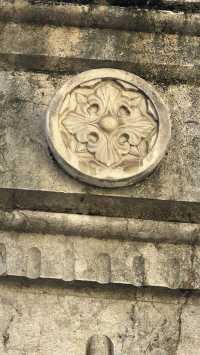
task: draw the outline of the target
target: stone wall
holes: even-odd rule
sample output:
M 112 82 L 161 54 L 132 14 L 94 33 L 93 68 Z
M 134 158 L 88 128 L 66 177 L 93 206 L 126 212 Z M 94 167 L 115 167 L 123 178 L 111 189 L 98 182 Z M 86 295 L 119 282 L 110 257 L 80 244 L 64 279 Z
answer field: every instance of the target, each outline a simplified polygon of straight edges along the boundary
M 200 281 L 200 159 L 199 106 L 200 2 L 195 0 L 129 1 L 82 1 L 66 2 L 15 0 L 11 1 L 0 1 L 0 276 L 0 354 L 19 355 L 194 355 L 200 354 L 200 325 L 199 297 Z M 45 130 L 47 109 L 53 96 L 66 80 L 85 70 L 104 67 L 123 69 L 138 75 L 155 87 L 169 108 L 171 115 L 172 135 L 168 151 L 160 164 L 150 176 L 135 185 L 116 189 L 94 187 L 78 181 L 62 170 L 53 157 L 48 147 Z

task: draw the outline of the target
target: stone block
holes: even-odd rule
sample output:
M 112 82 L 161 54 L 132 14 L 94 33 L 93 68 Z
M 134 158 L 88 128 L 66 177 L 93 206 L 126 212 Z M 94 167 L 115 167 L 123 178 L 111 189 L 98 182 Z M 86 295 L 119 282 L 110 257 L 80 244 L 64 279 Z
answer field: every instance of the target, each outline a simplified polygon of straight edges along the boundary
M 120 291 L 120 299 L 117 290 L 113 294 L 109 290 L 98 293 L 98 290 L 86 289 L 79 290 L 75 288 L 57 288 L 44 285 L 37 286 L 32 283 L 32 287 L 18 283 L 6 284 L 3 281 L 0 285 L 1 296 L 0 311 L 0 332 L 2 339 L 0 346 L 1 354 L 20 355 L 24 352 L 34 354 L 63 355 L 67 353 L 71 355 L 130 355 L 134 354 L 141 355 L 170 355 L 175 353 L 179 355 L 188 355 L 188 351 L 193 355 L 197 355 L 199 350 L 199 322 L 200 318 L 199 307 L 199 296 L 190 294 L 181 295 L 177 293 L 171 294 L 167 292 L 158 294 L 145 290 L 141 293 L 129 289 Z

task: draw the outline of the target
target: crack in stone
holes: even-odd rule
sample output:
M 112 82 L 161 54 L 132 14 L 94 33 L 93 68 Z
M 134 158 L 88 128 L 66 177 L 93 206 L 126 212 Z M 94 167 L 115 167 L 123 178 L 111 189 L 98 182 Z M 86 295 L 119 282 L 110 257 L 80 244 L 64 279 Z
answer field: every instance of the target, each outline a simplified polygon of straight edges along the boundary
M 190 257 L 191 263 L 191 282 L 190 280 L 191 287 L 195 286 L 195 280 L 196 282 L 195 278 L 196 279 L 194 263 L 195 263 L 196 251 L 196 247 L 195 243 L 191 245 L 191 259 Z
M 14 319 L 14 314 L 9 320 L 7 325 L 4 331 L 2 336 L 3 338 L 3 345 L 6 352 L 7 352 L 8 348 L 7 347 L 9 342 L 10 336 L 9 330 L 12 323 Z
M 191 295 L 191 291 L 186 291 L 184 298 L 184 301 L 180 303 L 180 306 L 178 310 L 178 317 L 177 321 L 178 325 L 178 334 L 176 344 L 175 350 L 173 355 L 176 355 L 178 351 L 179 346 L 180 346 L 182 335 L 182 317 L 184 309 L 187 305 L 190 297 Z

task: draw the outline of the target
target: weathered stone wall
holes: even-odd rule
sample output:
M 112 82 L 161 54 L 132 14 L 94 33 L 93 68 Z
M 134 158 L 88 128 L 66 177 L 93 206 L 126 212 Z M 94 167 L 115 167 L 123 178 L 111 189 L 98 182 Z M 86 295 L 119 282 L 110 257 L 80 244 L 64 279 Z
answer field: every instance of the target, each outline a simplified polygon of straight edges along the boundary
M 146 355 L 200 355 L 199 297 L 200 281 L 200 186 L 199 80 L 200 28 L 200 2 L 195 0 L 129 1 L 78 1 L 74 2 L 28 1 L 17 0 L 13 1 L 0 1 L 0 273 L 0 354 L 19 355 Z M 158 168 L 142 182 L 125 188 L 106 189 L 89 186 L 74 179 L 65 173 L 53 158 L 48 148 L 45 131 L 46 113 L 50 101 L 57 90 L 69 78 L 82 70 L 109 67 L 127 70 L 140 76 L 153 85 L 167 104 L 171 113 L 172 135 L 168 151 Z
M 157 355 L 176 354 L 181 355 L 190 353 L 198 355 L 200 343 L 198 330 L 200 317 L 198 293 L 194 295 L 187 293 L 183 294 L 164 290 L 158 292 L 137 289 L 121 288 L 104 289 L 100 288 L 89 289 L 81 287 L 67 289 L 63 286 L 50 283 L 48 285 L 34 284 L 22 285 L 13 281 L 12 285 L 3 281 L 1 285 L 1 313 L 0 313 L 2 341 L 0 347 L 2 354 L 16 355 L 27 354 L 47 354 L 51 355 L 58 354 L 85 355 L 89 340 L 96 334 L 105 334 L 112 342 L 114 349 L 114 354 L 150 354 Z M 99 349 L 97 340 L 89 354 L 105 355 L 110 354 L 108 345 Z

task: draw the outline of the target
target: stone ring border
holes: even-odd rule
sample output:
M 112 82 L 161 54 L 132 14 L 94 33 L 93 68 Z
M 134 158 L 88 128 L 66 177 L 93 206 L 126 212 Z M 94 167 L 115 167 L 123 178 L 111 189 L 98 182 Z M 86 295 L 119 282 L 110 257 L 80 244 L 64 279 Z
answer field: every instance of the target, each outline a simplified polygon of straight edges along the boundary
M 47 142 L 57 162 L 61 165 L 63 169 L 73 177 L 88 184 L 94 185 L 94 186 L 111 188 L 127 186 L 134 184 L 142 180 L 152 172 L 160 162 L 164 156 L 170 140 L 171 134 L 171 125 L 169 117 L 169 112 L 161 97 L 152 86 L 143 79 L 132 73 L 117 69 L 105 68 L 95 69 L 82 72 L 70 79 L 57 91 L 50 104 L 47 112 L 46 129 Z M 65 144 L 60 140 L 55 138 L 56 133 L 53 132 L 52 126 L 55 126 L 55 118 L 67 94 L 80 85 L 89 81 L 96 79 L 107 79 L 121 80 L 130 84 L 142 91 L 152 102 L 153 104 L 159 119 L 158 132 L 158 136 L 155 144 L 153 148 L 144 159 L 145 167 L 143 166 L 138 169 L 137 173 L 129 177 L 118 179 L 99 179 L 83 173 L 75 168 L 67 162 L 62 154 L 60 146 Z

